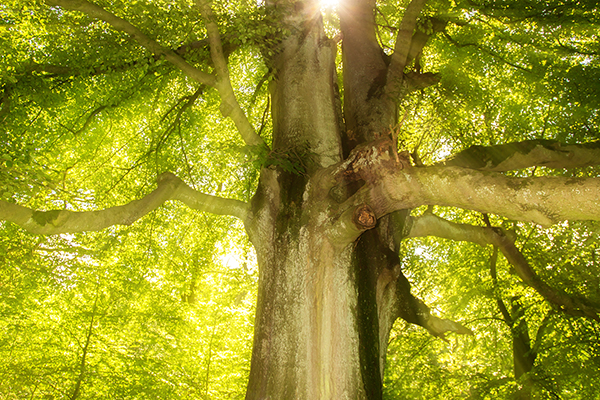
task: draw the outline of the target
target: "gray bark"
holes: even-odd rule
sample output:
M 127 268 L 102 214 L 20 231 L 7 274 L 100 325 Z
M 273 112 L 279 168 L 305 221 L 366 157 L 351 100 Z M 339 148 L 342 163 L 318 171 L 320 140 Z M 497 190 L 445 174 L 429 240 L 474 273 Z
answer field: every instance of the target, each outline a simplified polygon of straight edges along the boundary
M 336 106 L 335 43 L 325 36 L 320 19 L 311 12 L 311 3 L 279 4 L 275 11 L 280 13 L 291 34 L 283 39 L 277 54 L 271 62 L 275 78 L 271 85 L 274 131 L 273 152 L 279 155 L 312 154 L 306 166 L 307 175 L 296 175 L 274 167 L 263 168 L 258 190 L 252 201 L 252 214 L 246 226 L 257 253 L 260 268 L 257 311 L 251 369 L 246 399 L 356 399 L 367 398 L 361 381 L 356 322 L 356 279 L 350 266 L 352 247 L 346 244 L 341 246 L 327 235 L 332 219 L 329 210 L 333 202 L 323 188 L 321 176 L 316 171 L 340 162 L 342 156 L 339 130 L 340 122 Z
M 565 168 L 578 168 L 600 164 L 600 141 L 583 144 L 563 144 L 555 141 L 545 140 L 529 140 L 527 141 L 510 143 L 486 147 L 482 146 L 472 146 L 450 158 L 441 164 L 448 166 L 457 166 L 480 170 L 503 172 L 537 166 L 560 169 Z
M 375 37 L 374 0 L 348 0 L 340 10 L 344 72 L 344 104 L 341 110 L 335 65 L 336 43 L 325 36 L 316 0 L 296 1 L 267 1 L 287 33 L 268 62 L 274 76 L 271 86 L 273 129 L 272 159 L 285 159 L 288 164 L 301 163 L 300 173 L 291 173 L 277 164 L 262 169 L 258 188 L 250 204 L 197 193 L 172 174 L 163 174 L 155 191 L 124 206 L 89 212 L 53 211 L 40 213 L 13 203 L 0 202 L 0 219 L 11 221 L 35 233 L 50 234 L 102 229 L 113 224 L 130 224 L 168 200 L 178 200 L 195 209 L 242 218 L 258 256 L 259 282 L 254 344 L 246 399 L 380 399 L 389 331 L 398 317 L 422 326 L 440 338 L 446 332 L 471 333 L 464 325 L 431 315 L 427 306 L 410 293 L 410 282 L 404 277 L 398 254 L 401 240 L 411 232 L 406 228 L 408 209 L 426 204 L 459 207 L 547 225 L 566 219 L 600 219 L 600 179 L 509 178 L 496 172 L 531 165 L 591 165 L 597 155 L 597 147 L 556 148 L 543 143 L 527 144 L 514 149 L 496 148 L 472 164 L 457 157 L 443 166 L 413 168 L 406 154 L 396 151 L 397 102 L 406 87 L 421 87 L 435 82 L 435 76 L 405 70 L 429 38 L 414 31 L 425 0 L 411 0 L 399 28 L 395 51 L 391 59 L 384 54 Z M 175 52 L 165 48 L 126 21 L 85 0 L 47 0 L 49 4 L 87 13 L 134 37 L 145 49 L 163 57 L 199 83 L 216 88 L 221 96 L 223 114 L 232 118 L 243 140 L 250 146 L 265 146 L 238 105 L 232 89 L 217 26 L 208 2 L 198 2 L 206 22 L 215 74 L 209 74 L 189 64 Z M 531 275 L 527 264 L 503 235 L 484 237 L 502 249 L 519 269 L 523 280 L 546 291 Z M 446 236 L 456 232 L 456 227 L 441 224 Z M 463 236 L 483 240 L 473 230 Z

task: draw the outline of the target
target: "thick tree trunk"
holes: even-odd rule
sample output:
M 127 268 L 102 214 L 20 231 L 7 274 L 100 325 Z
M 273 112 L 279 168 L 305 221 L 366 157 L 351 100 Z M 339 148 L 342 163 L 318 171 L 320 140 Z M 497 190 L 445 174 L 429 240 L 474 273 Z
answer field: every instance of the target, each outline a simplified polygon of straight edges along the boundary
M 255 230 L 250 232 L 257 251 L 260 269 L 259 286 L 253 355 L 247 399 L 357 399 L 366 398 L 361 380 L 356 315 L 357 298 L 356 277 L 351 268 L 352 246 L 339 247 L 326 234 L 327 223 L 326 210 L 319 191 L 302 182 L 304 178 L 273 170 L 263 171 L 260 194 L 254 199 L 257 211 Z
M 427 306 L 410 293 L 410 284 L 402 272 L 398 254 L 408 210 L 402 210 L 383 217 L 378 223 L 377 229 L 365 232 L 356 243 L 353 259 L 354 268 L 359 276 L 359 298 L 358 315 L 360 339 L 360 350 L 363 381 L 372 399 L 382 398 L 382 384 L 389 334 L 395 320 L 400 317 L 410 322 L 430 328 L 432 320 Z M 390 60 L 378 43 L 376 36 L 375 0 L 347 0 L 340 9 L 340 23 L 343 36 L 344 90 L 344 113 L 346 129 L 343 139 L 344 153 L 346 157 L 356 146 L 389 137 L 393 152 L 397 153 L 394 131 L 397 127 L 397 99 L 391 97 L 386 91 Z M 411 42 L 412 30 L 401 39 Z M 351 191 L 358 190 L 359 184 L 351 186 Z M 401 79 L 404 73 L 400 70 Z
M 352 245 L 341 245 L 329 237 L 327 230 L 332 221 L 330 210 L 334 202 L 320 183 L 322 174 L 317 171 L 342 161 L 335 65 L 336 44 L 326 37 L 321 26 L 320 15 L 311 4 L 298 3 L 287 5 L 279 3 L 275 9 L 292 33 L 283 40 L 277 54 L 272 61 L 275 77 L 271 87 L 274 128 L 273 158 L 285 156 L 290 163 L 303 161 L 304 174 L 293 174 L 276 165 L 263 169 L 258 190 L 252 202 L 252 215 L 246 226 L 257 252 L 260 273 L 254 345 L 247 399 L 366 399 L 361 377 L 356 310 L 357 304 L 356 276 L 352 267 Z
M 426 205 L 458 207 L 548 225 L 567 219 L 600 221 L 600 178 L 510 178 L 497 172 L 537 165 L 552 167 L 597 165 L 598 145 L 564 145 L 538 140 L 490 148 L 472 147 L 439 167 L 413 168 L 407 156 L 397 152 L 397 104 L 403 94 L 436 82 L 435 74 L 420 73 L 420 66 L 408 71 L 432 33 L 444 28 L 445 23 L 430 18 L 428 32 L 419 32 L 417 19 L 427 0 L 409 0 L 399 27 L 393 55 L 385 55 L 376 38 L 375 0 L 346 0 L 339 10 L 343 57 L 343 109 L 337 81 L 335 61 L 337 44 L 324 34 L 318 0 L 267 0 L 269 23 L 276 23 L 282 36 L 268 63 L 274 74 L 270 87 L 272 101 L 273 145 L 251 204 L 199 193 L 170 172 L 159 175 L 158 187 L 143 198 L 104 210 L 79 212 L 68 210 L 35 211 L 17 203 L 0 200 L 0 219 L 13 222 L 36 234 L 55 234 L 99 230 L 115 224 L 130 224 L 171 199 L 202 211 L 236 216 L 242 220 L 258 254 L 259 284 L 253 355 L 246 399 L 380 399 L 389 333 L 397 317 L 422 326 L 438 337 L 447 331 L 470 333 L 466 327 L 431 315 L 426 305 L 410 293 L 410 284 L 402 272 L 398 253 L 404 234 L 416 236 L 432 227 L 432 216 L 422 215 L 412 233 L 406 228 L 409 208 Z M 164 57 L 192 79 L 219 92 L 223 116 L 231 118 L 247 146 L 265 146 L 235 98 L 215 16 L 208 1 L 197 0 L 209 37 L 213 74 L 202 71 L 125 20 L 86 0 L 47 0 L 48 4 L 96 17 L 128 34 L 157 57 Z M 473 226 L 458 235 L 500 247 L 521 278 L 551 301 L 572 314 L 598 319 L 597 309 L 554 291 L 537 277 L 513 242 L 488 226 L 485 234 Z M 503 311 L 514 335 L 515 377 L 527 376 L 535 360 L 524 319 L 520 320 L 518 304 L 512 315 Z M 85 371 L 87 344 L 82 357 L 80 380 L 72 392 L 77 397 Z M 458 224 L 443 223 L 433 220 L 444 233 L 456 231 Z M 529 397 L 527 386 L 520 394 Z
M 396 105 L 384 92 L 387 69 L 384 55 L 376 40 L 372 1 L 354 0 L 345 5 L 342 16 L 344 67 L 344 114 L 346 129 L 342 130 L 341 112 L 334 64 L 336 44 L 325 36 L 316 2 L 277 2 L 273 7 L 291 34 L 283 40 L 272 62 L 274 77 L 271 87 L 274 128 L 273 166 L 263 169 L 257 193 L 253 199 L 251 215 L 247 222 L 247 229 L 257 251 L 260 273 L 254 345 L 247 399 L 381 399 L 383 370 L 389 332 L 395 319 L 401 316 L 412 322 L 427 326 L 433 320 L 426 306 L 410 294 L 410 285 L 401 272 L 398 255 L 399 239 L 395 232 L 402 227 L 406 211 L 381 220 L 379 228 L 369 230 L 355 243 L 356 231 L 365 227 L 349 227 L 349 235 L 344 235 L 345 224 L 335 224 L 338 206 L 361 186 L 360 180 L 340 181 L 331 166 L 341 162 L 357 146 L 363 143 L 388 137 L 391 151 L 396 154 L 395 142 L 389 136 L 396 120 Z M 282 155 L 291 164 L 301 162 L 306 174 L 292 174 L 281 167 Z

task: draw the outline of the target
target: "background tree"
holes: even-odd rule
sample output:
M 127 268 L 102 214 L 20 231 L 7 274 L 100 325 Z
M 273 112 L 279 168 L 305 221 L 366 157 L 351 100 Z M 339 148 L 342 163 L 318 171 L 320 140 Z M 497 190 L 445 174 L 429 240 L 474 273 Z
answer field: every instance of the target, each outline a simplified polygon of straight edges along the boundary
M 598 123 L 598 2 L 347 1 L 322 13 L 316 1 L 214 2 L 90 2 L 81 0 L 5 1 L 2 10 L 2 155 L 3 285 L 3 391 L 13 396 L 214 398 L 240 394 L 248 378 L 246 398 L 324 398 L 441 397 L 556 396 L 596 393 L 599 293 L 597 234 L 600 206 Z M 258 281 L 250 371 L 243 372 L 246 360 L 256 277 Z M 421 345 L 423 330 L 393 328 L 398 318 L 423 328 L 431 338 Z M 449 332 L 468 335 L 449 346 L 443 341 Z M 226 266 L 232 243 L 239 243 L 237 261 Z M 406 369 L 427 364 L 431 374 Z M 473 243 L 454 247 L 443 239 Z

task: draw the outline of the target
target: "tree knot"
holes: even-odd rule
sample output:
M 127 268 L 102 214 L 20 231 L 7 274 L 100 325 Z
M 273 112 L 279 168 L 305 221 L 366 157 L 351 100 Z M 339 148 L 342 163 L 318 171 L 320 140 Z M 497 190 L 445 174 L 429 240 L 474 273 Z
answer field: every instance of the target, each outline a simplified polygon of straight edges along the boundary
M 356 227 L 361 230 L 366 230 L 375 227 L 377 221 L 375 213 L 369 205 L 363 204 L 355 209 L 354 211 L 352 220 Z

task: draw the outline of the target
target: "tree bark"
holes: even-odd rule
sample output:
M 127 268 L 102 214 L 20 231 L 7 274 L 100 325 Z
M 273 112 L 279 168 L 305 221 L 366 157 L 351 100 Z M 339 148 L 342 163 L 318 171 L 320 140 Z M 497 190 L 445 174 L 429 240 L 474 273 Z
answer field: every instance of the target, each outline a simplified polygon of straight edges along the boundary
M 356 323 L 357 290 L 355 274 L 351 268 L 352 245 L 340 246 L 328 236 L 327 228 L 333 219 L 328 209 L 333 205 L 317 171 L 341 161 L 340 123 L 336 105 L 335 43 L 326 37 L 314 2 L 279 3 L 274 8 L 292 34 L 282 39 L 276 55 L 271 61 L 275 78 L 271 85 L 274 131 L 273 152 L 278 155 L 315 154 L 306 168 L 307 174 L 294 174 L 274 166 L 262 170 L 258 190 L 252 201 L 252 211 L 246 227 L 257 253 L 259 265 L 259 286 L 253 351 L 246 399 L 367 399 L 361 380 Z
M 13 222 L 32 233 L 50 235 L 64 233 L 73 233 L 87 231 L 97 231 L 113 225 L 129 225 L 160 206 L 167 200 L 179 200 L 191 208 L 221 215 L 233 215 L 245 221 L 248 210 L 248 204 L 234 199 L 226 199 L 198 192 L 188 186 L 174 174 L 166 172 L 158 176 L 158 186 L 155 190 L 138 200 L 134 200 L 127 204 L 96 211 L 75 212 L 68 210 L 35 211 L 23 206 L 6 201 L 0 200 L 0 219 Z
M 542 166 L 550 168 L 578 168 L 600 164 L 600 141 L 581 144 L 573 144 L 569 145 L 549 140 L 527 140 L 529 141 L 516 142 L 486 147 L 477 145 L 460 152 L 441 164 L 448 166 L 457 166 L 480 170 L 501 172 L 521 169 L 536 166 Z
M 559 166 L 586 166 L 596 162 L 598 147 L 561 147 L 539 142 L 475 152 L 479 159 L 473 164 L 469 150 L 440 166 L 413 168 L 406 154 L 397 152 L 397 102 L 408 89 L 434 83 L 435 76 L 406 70 L 429 37 L 414 31 L 426 0 L 410 0 L 398 30 L 394 55 L 385 55 L 376 38 L 375 0 L 348 0 L 340 10 L 344 70 L 342 111 L 335 65 L 337 44 L 325 35 L 317 0 L 267 0 L 266 4 L 277 18 L 282 37 L 267 63 L 274 76 L 270 86 L 273 125 L 272 164 L 262 168 L 258 188 L 250 204 L 230 199 L 221 199 L 194 191 L 169 172 L 160 176 L 157 190 L 124 206 L 89 212 L 56 211 L 39 212 L 5 201 L 0 202 L 0 219 L 12 221 L 34 233 L 51 234 L 97 230 L 116 224 L 129 224 L 170 200 L 178 200 L 195 209 L 240 217 L 256 250 L 259 266 L 258 300 L 247 399 L 382 399 L 382 384 L 389 333 L 397 317 L 422 326 L 439 338 L 446 332 L 471 333 L 465 326 L 433 315 L 425 304 L 410 293 L 410 284 L 402 272 L 399 254 L 401 240 L 411 233 L 406 226 L 410 208 L 427 205 L 460 207 L 546 225 L 565 219 L 600 219 L 600 179 L 509 178 L 496 172 L 530 165 Z M 235 98 L 215 18 L 207 1 L 198 1 L 206 24 L 215 71 L 211 75 L 191 65 L 176 52 L 164 47 L 133 25 L 86 0 L 47 0 L 48 4 L 82 12 L 105 21 L 134 38 L 142 47 L 166 59 L 197 82 L 217 89 L 222 101 L 221 113 L 231 117 L 247 146 L 265 146 Z M 526 282 L 543 289 L 512 242 L 498 235 L 484 238 L 501 248 Z M 5 87 L 1 115 L 8 107 Z M 464 237 L 476 238 L 479 232 L 469 231 Z M 441 226 L 451 235 L 455 227 Z

